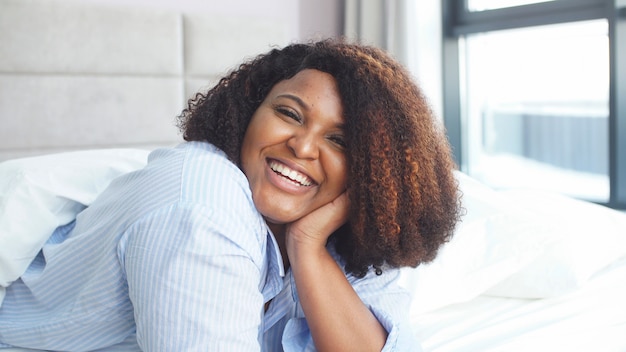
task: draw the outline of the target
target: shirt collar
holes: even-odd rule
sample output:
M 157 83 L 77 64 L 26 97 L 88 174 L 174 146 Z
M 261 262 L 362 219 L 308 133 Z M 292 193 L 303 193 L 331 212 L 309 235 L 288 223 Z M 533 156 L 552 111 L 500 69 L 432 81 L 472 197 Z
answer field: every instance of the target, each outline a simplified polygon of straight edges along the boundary
M 285 277 L 285 270 L 284 266 L 281 252 L 279 246 L 275 237 L 271 230 L 267 226 L 268 236 L 271 240 L 271 244 L 270 246 L 271 250 L 268 249 L 268 253 L 271 257 L 270 262 L 275 262 L 278 268 L 278 272 L 281 277 Z

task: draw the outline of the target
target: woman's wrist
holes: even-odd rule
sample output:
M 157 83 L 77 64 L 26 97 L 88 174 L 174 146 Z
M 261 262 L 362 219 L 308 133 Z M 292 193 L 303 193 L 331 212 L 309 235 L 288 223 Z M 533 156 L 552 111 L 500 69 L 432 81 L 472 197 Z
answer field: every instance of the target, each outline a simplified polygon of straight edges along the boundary
M 322 241 L 318 238 L 311 237 L 306 235 L 298 235 L 287 233 L 286 246 L 290 264 L 292 267 L 300 262 L 305 262 L 311 265 L 320 260 L 325 255 L 329 255 L 325 245 L 325 241 Z

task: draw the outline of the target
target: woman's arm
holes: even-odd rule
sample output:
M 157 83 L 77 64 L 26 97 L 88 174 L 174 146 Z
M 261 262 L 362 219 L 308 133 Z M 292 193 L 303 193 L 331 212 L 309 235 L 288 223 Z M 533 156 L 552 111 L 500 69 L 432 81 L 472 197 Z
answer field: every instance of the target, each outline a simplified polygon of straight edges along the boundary
M 342 270 L 337 264 L 326 248 L 326 242 L 329 235 L 346 221 L 348 209 L 347 196 L 344 194 L 332 202 L 310 214 L 290 226 L 287 230 L 286 243 L 290 264 L 303 310 L 316 347 L 320 351 L 380 351 L 384 346 L 387 336 L 387 332 L 372 313 L 363 303 L 350 284 Z
M 237 237 L 241 234 L 252 236 L 252 230 L 244 226 L 228 229 L 215 223 L 214 219 L 222 219 L 225 224 L 243 224 L 245 220 L 229 218 L 227 213 L 216 213 L 204 208 L 177 206 L 147 217 L 130 229 L 123 258 L 129 287 L 129 294 L 134 306 L 138 342 L 143 351 L 261 351 L 258 339 L 263 299 L 259 290 L 260 270 L 253 259 Z

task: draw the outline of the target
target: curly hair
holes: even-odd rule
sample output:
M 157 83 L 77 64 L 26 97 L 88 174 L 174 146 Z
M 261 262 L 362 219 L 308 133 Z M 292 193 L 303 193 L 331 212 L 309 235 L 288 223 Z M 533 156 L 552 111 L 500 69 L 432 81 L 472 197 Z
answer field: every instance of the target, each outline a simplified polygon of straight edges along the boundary
M 304 69 L 314 69 L 331 74 L 335 78 L 344 107 L 346 154 L 348 165 L 348 182 L 347 191 L 351 205 L 348 222 L 334 233 L 329 240 L 334 241 L 337 252 L 345 262 L 345 270 L 360 278 L 373 268 L 379 275 L 384 267 L 416 266 L 434 259 L 441 245 L 450 239 L 461 212 L 458 185 L 453 175 L 455 167 L 444 131 L 434 116 L 425 98 L 406 69 L 385 52 L 374 47 L 352 43 L 339 39 L 327 39 L 317 42 L 292 44 L 280 49 L 274 49 L 243 64 L 223 78 L 205 94 L 199 93 L 189 101 L 188 106 L 178 118 L 179 126 L 186 141 L 208 141 L 224 151 L 235 164 L 240 165 L 240 151 L 246 129 L 254 112 L 275 84 L 292 77 Z

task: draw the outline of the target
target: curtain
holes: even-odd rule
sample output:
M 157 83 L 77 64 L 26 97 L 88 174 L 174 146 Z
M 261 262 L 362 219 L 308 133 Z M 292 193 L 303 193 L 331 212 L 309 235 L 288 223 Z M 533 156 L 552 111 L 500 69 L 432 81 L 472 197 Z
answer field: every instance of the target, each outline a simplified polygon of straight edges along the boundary
M 412 33 L 410 26 L 409 16 L 415 4 L 415 0 L 345 0 L 345 12 L 344 33 L 348 38 L 384 49 L 393 55 L 401 62 L 406 65 L 410 62 L 410 48 Z
M 344 35 L 348 38 L 362 43 L 379 47 L 387 51 L 406 67 L 414 76 L 428 98 L 436 115 L 442 117 L 442 37 L 441 0 L 345 0 Z

